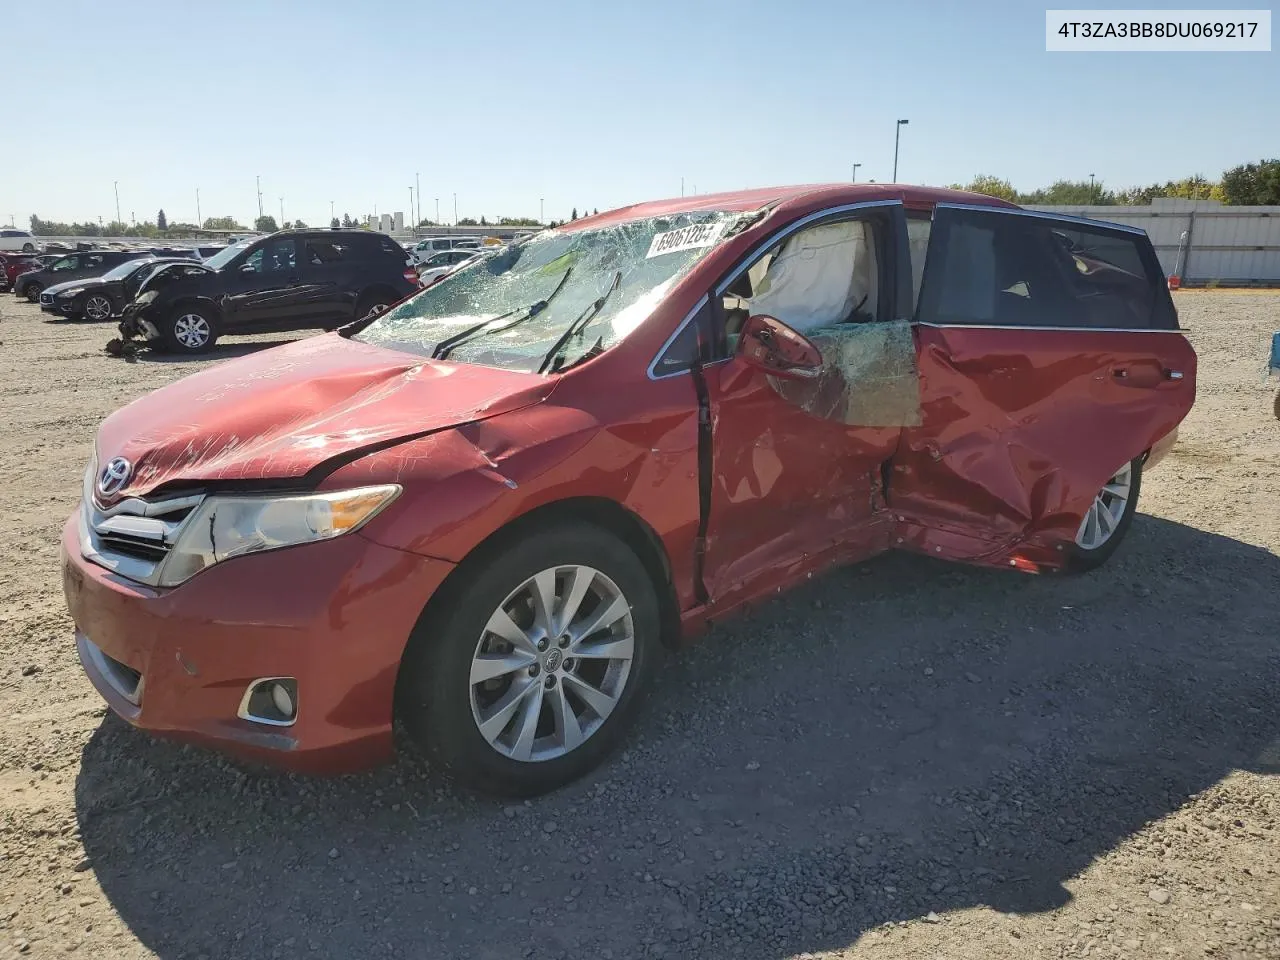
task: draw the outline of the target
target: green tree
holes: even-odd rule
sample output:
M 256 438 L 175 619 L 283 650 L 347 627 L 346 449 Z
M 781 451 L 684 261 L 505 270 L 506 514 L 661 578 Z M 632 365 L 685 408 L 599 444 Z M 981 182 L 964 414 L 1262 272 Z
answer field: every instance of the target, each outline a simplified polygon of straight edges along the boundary
M 307 228 L 307 224 L 299 219 L 293 221 L 292 225 L 294 229 L 303 229 Z
M 595 216 L 599 214 L 598 208 L 593 208 L 592 212 L 592 216 Z
M 488 226 L 486 218 L 482 215 L 479 222 L 479 226 Z
M 473 218 L 465 217 L 457 221 L 457 226 L 479 226 L 479 223 Z
M 575 222 L 578 218 L 578 215 L 576 207 L 572 208 L 570 220 Z
M 1236 205 L 1280 205 L 1280 159 L 1271 159 L 1237 166 L 1223 172 L 1222 189 L 1225 203 Z
M 276 232 L 279 228 L 275 219 L 272 215 L 263 215 L 256 218 L 254 222 L 254 229 L 260 232 L 267 233 Z
M 979 174 L 974 176 L 968 184 L 950 184 L 951 189 L 961 190 L 1012 201 L 1017 201 L 1018 193 L 1009 181 L 987 174 Z
M 355 225 L 348 213 L 344 212 L 341 219 L 341 226 L 345 228 L 350 228 Z
M 166 231 L 168 227 L 167 219 L 163 210 L 164 209 L 160 209 L 157 217 L 155 226 L 160 231 Z
M 337 217 L 333 217 L 330 222 L 330 227 L 335 230 L 341 226 L 339 219 Z
M 1092 184 L 1087 180 L 1078 181 L 1058 180 L 1046 188 L 1041 188 L 1029 194 L 1020 194 L 1017 199 L 1019 203 L 1045 205 L 1110 205 L 1116 202 L 1115 194 L 1107 190 L 1100 181 Z
M 225 216 L 223 217 L 216 217 L 206 218 L 203 227 L 208 230 L 245 230 L 246 228 L 236 221 L 235 217 Z

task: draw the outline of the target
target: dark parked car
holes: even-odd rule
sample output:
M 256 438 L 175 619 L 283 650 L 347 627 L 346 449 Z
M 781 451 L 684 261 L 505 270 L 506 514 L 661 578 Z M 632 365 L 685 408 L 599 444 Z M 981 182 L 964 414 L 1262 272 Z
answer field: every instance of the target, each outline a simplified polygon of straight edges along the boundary
M 302 229 L 285 231 L 233 245 L 198 266 L 175 266 L 154 271 L 143 283 L 133 303 L 125 309 L 120 331 L 127 337 L 140 336 L 177 352 L 194 353 L 205 351 L 224 333 L 274 332 L 314 328 L 331 329 L 386 308 L 419 289 L 416 271 L 409 265 L 406 252 L 390 237 L 366 231 Z
M 39 296 L 42 311 L 73 319 L 106 320 L 121 313 L 125 305 L 131 301 L 144 281 L 158 265 L 195 262 L 193 257 L 172 256 L 160 258 L 145 255 L 138 259 L 127 261 L 99 277 L 70 281 L 45 288 Z
M 16 296 L 23 297 L 34 303 L 38 301 L 41 292 L 48 286 L 68 281 L 100 276 L 112 268 L 130 260 L 138 259 L 139 255 L 136 251 L 98 250 L 74 253 L 60 257 L 46 267 L 20 274 L 14 282 L 13 291 Z

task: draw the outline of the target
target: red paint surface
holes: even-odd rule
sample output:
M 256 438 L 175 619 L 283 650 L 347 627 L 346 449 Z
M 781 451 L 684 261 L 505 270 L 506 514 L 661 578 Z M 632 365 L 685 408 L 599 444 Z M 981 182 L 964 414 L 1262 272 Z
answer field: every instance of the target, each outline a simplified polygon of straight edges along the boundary
M 704 518 L 700 506 L 698 397 L 692 375 L 650 381 L 645 368 L 693 306 L 750 248 L 796 218 L 837 205 L 892 198 L 924 210 L 937 201 L 1001 203 L 953 191 L 870 185 L 838 185 L 703 196 L 645 204 L 577 221 L 570 230 L 691 209 L 771 209 L 766 217 L 711 252 L 624 342 L 561 376 L 546 377 L 424 359 L 326 335 L 226 363 L 146 396 L 108 418 L 97 439 L 99 460 L 126 455 L 138 469 L 125 497 L 178 486 L 302 482 L 309 473 L 325 489 L 398 482 L 402 495 L 355 536 L 220 563 L 173 590 L 156 590 L 125 582 L 81 559 L 72 523 L 64 535 L 66 594 L 76 625 L 109 653 L 147 676 L 142 710 L 111 704 L 139 726 L 298 766 L 331 769 L 383 759 L 389 750 L 393 684 L 404 647 L 418 615 L 456 564 L 515 519 L 554 504 L 574 515 L 604 503 L 665 554 L 667 588 L 688 636 L 710 621 L 839 562 L 861 559 L 896 545 L 941 556 L 1035 571 L 1057 566 L 1093 494 L 1125 459 L 1163 449 L 1194 398 L 1194 353 L 1181 335 L 965 328 L 919 328 L 922 422 L 919 427 L 860 427 L 815 417 L 779 394 L 763 372 L 738 358 L 710 365 L 703 374 L 710 408 L 710 506 Z M 299 678 L 301 711 L 287 750 L 234 713 L 248 681 L 273 674 Z M 1166 368 L 1185 373 L 1178 384 L 1163 378 Z M 198 666 L 192 678 L 179 659 Z

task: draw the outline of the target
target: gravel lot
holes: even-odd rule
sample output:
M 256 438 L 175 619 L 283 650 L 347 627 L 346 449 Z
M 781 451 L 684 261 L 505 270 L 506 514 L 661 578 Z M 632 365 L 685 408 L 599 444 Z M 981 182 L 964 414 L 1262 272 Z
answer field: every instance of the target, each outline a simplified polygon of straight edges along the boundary
M 57 575 L 56 536 L 75 503 L 95 424 L 115 407 L 186 373 L 261 345 L 229 342 L 209 362 L 121 361 L 100 353 L 112 327 L 45 322 L 36 308 L 0 297 L 0 389 L 4 402 L 0 512 L 9 549 L 0 554 L 0 956 L 221 957 L 874 957 L 881 958 L 1280 957 L 1280 431 L 1261 372 L 1268 335 L 1280 326 L 1280 294 L 1180 293 L 1177 304 L 1201 357 L 1199 401 L 1171 458 L 1144 480 L 1141 512 L 1123 549 L 1105 570 L 1079 578 L 1037 578 L 954 567 L 904 554 L 839 571 L 718 629 L 701 644 L 670 660 L 625 751 L 583 784 L 513 807 L 459 793 L 413 758 L 369 775 L 318 781 L 241 768 L 214 755 L 153 740 L 109 716 L 78 668 Z

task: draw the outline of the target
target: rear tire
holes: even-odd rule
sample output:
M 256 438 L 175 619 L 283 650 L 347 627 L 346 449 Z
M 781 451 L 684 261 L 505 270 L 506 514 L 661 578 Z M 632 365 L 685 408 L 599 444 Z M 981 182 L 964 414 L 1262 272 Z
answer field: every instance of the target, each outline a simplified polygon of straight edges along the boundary
M 660 614 L 654 583 L 642 562 L 627 545 L 601 528 L 583 523 L 535 529 L 516 542 L 471 558 L 413 632 L 401 667 L 398 686 L 398 712 L 416 743 L 463 782 L 486 793 L 529 797 L 559 788 L 593 769 L 615 747 L 634 717 L 659 652 Z
M 28 242 L 22 246 L 22 252 L 27 253 L 35 253 L 35 247 L 32 243 Z
M 398 299 L 392 294 L 386 291 L 375 291 L 365 292 L 357 301 L 354 320 L 364 319 L 371 312 L 383 313 Z
M 216 315 L 209 307 L 201 305 L 175 307 L 161 327 L 161 337 L 167 351 L 179 354 L 193 355 L 206 352 L 212 348 L 218 338 L 218 328 Z
M 34 303 L 38 302 L 40 294 L 44 288 L 43 285 L 37 282 L 30 282 L 23 287 L 23 294 L 29 303 Z
M 1139 457 L 1122 467 L 1098 493 L 1086 514 L 1071 546 L 1069 569 L 1079 572 L 1095 569 L 1107 561 L 1123 541 L 1132 523 L 1140 493 L 1143 458 Z

